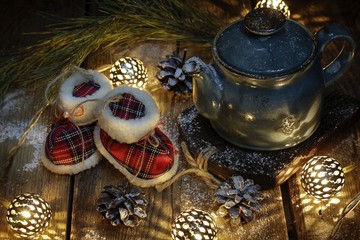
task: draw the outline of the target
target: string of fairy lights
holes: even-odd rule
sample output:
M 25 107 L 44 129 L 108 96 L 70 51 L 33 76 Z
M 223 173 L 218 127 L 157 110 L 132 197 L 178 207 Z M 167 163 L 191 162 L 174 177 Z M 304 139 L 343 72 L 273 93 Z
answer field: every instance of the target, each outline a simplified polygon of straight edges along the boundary
M 45 229 L 49 226 L 49 222 L 51 218 L 51 208 L 49 204 L 37 194 L 33 193 L 24 193 L 16 197 L 9 205 L 7 211 L 6 218 L 9 225 L 16 235 L 26 238 L 34 238 L 42 234 Z M 345 180 L 345 175 L 343 169 L 338 162 L 333 158 L 325 156 L 315 156 L 305 163 L 300 173 L 300 179 L 301 185 L 306 193 L 316 199 L 323 201 L 328 201 L 342 190 Z M 172 225 L 171 235 L 173 239 L 179 240 L 182 239 L 216 239 L 217 229 L 215 219 L 209 214 L 199 209 L 193 208 L 180 213 Z M 147 71 L 141 60 L 135 58 L 128 57 L 116 60 L 110 71 L 110 78 L 115 86 L 123 84 L 128 84 L 138 87 L 144 87 L 147 82 Z M 352 200 L 353 210 L 359 202 L 359 197 Z M 340 224 L 336 224 L 338 230 Z M 339 218 L 343 220 L 344 216 Z M 350 213 L 347 210 L 346 214 Z
M 52 211 L 50 205 L 41 197 L 35 193 L 25 193 L 17 196 L 13 199 L 7 208 L 6 215 L 6 219 L 11 230 L 18 236 L 22 238 L 36 238 L 46 230 L 52 217 Z M 345 182 L 345 175 L 343 169 L 335 159 L 327 156 L 315 156 L 305 163 L 300 173 L 300 179 L 301 185 L 306 193 L 316 199 L 323 201 L 327 201 L 333 197 L 341 191 Z M 211 214 L 199 209 L 193 208 L 188 210 L 181 212 L 174 220 L 170 234 L 174 240 L 189 239 L 197 240 L 208 239 L 216 239 L 218 230 L 216 222 Z M 126 57 L 118 60 L 111 66 L 109 77 L 115 87 L 124 84 L 140 88 L 144 88 L 148 80 L 147 70 L 140 59 L 130 57 Z M 334 229 L 330 236 L 335 236 L 345 216 L 357 206 L 360 201 L 359 194 L 347 204 Z M 270 0 L 262 0 L 257 3 L 256 7 L 268 7 L 279 8 L 289 18 L 290 12 L 287 6 L 283 1 Z
M 24 238 L 35 238 L 42 234 L 49 225 L 52 215 L 51 206 L 41 197 L 35 193 L 25 193 L 19 195 L 12 200 L 7 209 L 6 218 L 10 228 L 14 231 L 15 235 Z M 315 156 L 306 162 L 303 166 L 300 175 L 301 186 L 308 195 L 320 200 L 324 202 L 329 200 L 340 192 L 344 185 L 345 179 L 345 175 L 343 169 L 338 162 L 333 158 L 325 156 Z M 194 208 L 181 212 L 176 218 L 172 224 L 171 235 L 174 240 L 187 239 L 201 240 L 202 239 L 216 239 L 216 235 L 218 231 L 216 222 L 210 214 L 199 209 Z M 360 202 L 360 197 L 358 193 L 345 207 L 338 221 L 334 227 L 335 230 L 330 235 L 335 236 L 340 227 L 342 222 L 346 215 L 350 213 Z

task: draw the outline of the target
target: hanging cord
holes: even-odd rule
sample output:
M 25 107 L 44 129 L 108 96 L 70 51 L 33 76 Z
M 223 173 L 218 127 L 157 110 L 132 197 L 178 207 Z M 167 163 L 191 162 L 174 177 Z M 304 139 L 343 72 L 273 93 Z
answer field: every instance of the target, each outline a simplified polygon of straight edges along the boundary
M 29 123 L 24 132 L 19 139 L 17 145 L 12 148 L 9 152 L 8 158 L 9 160 L 13 160 L 16 154 L 19 149 L 24 143 L 28 134 L 32 128 L 36 125 L 40 118 L 48 107 L 56 102 L 56 98 L 52 99 L 50 99 L 49 94 L 50 90 L 52 89 L 54 84 L 58 82 L 59 80 L 63 81 L 63 80 L 67 74 L 72 70 L 70 69 L 75 69 L 75 66 L 72 67 L 68 66 L 63 69 L 59 75 L 48 84 L 45 90 L 45 105 L 38 110 L 32 118 Z
M 48 84 L 45 90 L 45 105 L 39 109 L 30 121 L 24 132 L 19 139 L 17 145 L 12 148 L 9 152 L 8 158 L 9 160 L 13 160 L 16 154 L 19 149 L 24 143 L 28 134 L 30 131 L 37 123 L 47 108 L 51 105 L 55 104 L 57 100 L 57 96 L 51 99 L 51 94 L 49 92 L 54 91 L 54 87 L 56 90 L 55 84 L 59 82 L 63 82 L 69 74 L 72 74 L 76 72 L 80 73 L 81 75 L 87 79 L 92 80 L 93 80 L 93 76 L 89 73 L 89 71 L 73 65 L 68 65 L 62 69 L 61 73 Z
M 358 193 L 350 202 L 346 204 L 342 211 L 340 216 L 331 232 L 329 239 L 331 240 L 332 239 L 335 237 L 339 230 L 345 217 L 353 210 L 355 209 L 360 202 L 360 193 Z
M 83 135 L 81 130 L 78 124 L 74 121 L 75 117 L 80 115 L 76 112 L 79 108 L 83 110 L 84 112 L 83 107 L 85 103 L 90 102 L 99 102 L 102 100 L 100 99 L 88 99 L 84 101 L 83 101 L 78 104 L 70 111 L 69 116 L 69 121 L 70 121 L 74 124 L 77 129 L 79 133 L 81 138 L 82 152 L 82 157 L 81 162 L 83 162 L 84 164 L 85 158 L 85 143 Z M 87 121 L 82 123 L 81 125 L 87 125 L 92 123 L 98 120 L 98 118 L 107 105 L 112 102 L 117 102 L 121 100 L 123 96 L 114 96 L 104 101 L 102 108 L 101 106 L 102 111 L 97 114 L 98 115 L 93 117 L 95 118 L 90 119 Z
M 146 146 L 147 141 L 144 141 L 143 146 L 143 150 L 141 155 L 140 164 L 140 165 L 136 173 L 132 178 L 132 179 L 128 181 L 131 183 L 133 183 L 137 177 L 140 173 L 141 172 L 141 168 L 142 168 L 145 156 Z
M 206 148 L 200 152 L 199 156 L 195 160 L 192 156 L 185 142 L 181 142 L 181 148 L 187 161 L 191 168 L 185 170 L 175 175 L 172 179 L 167 182 L 155 186 L 155 187 L 159 193 L 171 185 L 184 175 L 189 174 L 194 174 L 204 179 L 206 185 L 213 189 L 217 189 L 220 181 L 207 171 L 208 161 L 212 155 L 219 151 L 214 147 L 210 147 Z
M 24 143 L 28 134 L 30 131 L 36 124 L 39 120 L 42 115 L 46 109 L 50 104 L 51 103 L 48 103 L 39 110 L 38 111 L 31 120 L 25 131 L 19 139 L 19 140 L 16 146 L 15 146 L 9 151 L 8 160 L 13 160 L 18 150 Z
M 144 163 L 146 149 L 147 143 L 148 143 L 154 147 L 155 148 L 159 147 L 160 141 L 157 136 L 156 137 L 154 130 L 152 133 L 148 134 L 144 137 L 142 138 L 143 140 L 143 150 L 141 156 L 140 165 L 136 173 L 129 182 L 132 183 L 133 183 L 140 173 Z
M 352 171 L 356 168 L 356 165 L 352 163 L 352 164 L 349 165 L 343 168 L 343 170 L 344 174 L 348 173 Z
M 82 151 L 82 155 L 81 162 L 85 163 L 85 144 L 84 137 L 80 128 L 78 124 L 77 125 L 75 121 L 74 122 L 75 116 L 79 116 L 80 115 L 76 114 L 78 108 L 82 109 L 83 112 L 83 104 L 87 103 L 85 102 L 95 101 L 99 101 L 99 99 L 89 99 L 82 102 L 81 102 L 72 109 L 70 113 L 69 120 L 74 124 L 80 135 L 81 139 Z M 98 119 L 92 119 L 85 123 L 82 123 L 82 125 L 86 125 L 92 123 Z
M 143 150 L 140 158 L 140 166 L 138 170 L 131 180 L 129 182 L 131 183 L 137 178 L 140 173 L 144 163 L 146 149 L 147 143 L 148 143 L 155 148 L 159 146 L 160 142 L 160 141 L 153 130 L 152 132 L 147 134 L 138 141 L 138 142 L 143 141 Z M 99 99 L 88 99 L 78 104 L 70 111 L 69 116 L 70 114 L 70 119 L 76 127 L 78 131 L 80 134 L 82 141 L 81 140 L 82 148 L 82 161 L 80 162 L 84 162 L 85 158 L 85 145 L 83 135 L 81 130 L 79 126 L 73 121 L 72 120 L 76 116 L 77 110 L 79 108 L 83 109 L 83 106 L 86 102 L 95 101 L 101 102 L 103 100 Z M 113 103 L 119 102 L 123 97 L 124 96 L 117 96 L 117 95 L 107 99 L 101 103 L 102 105 L 98 108 L 102 110 L 97 112 L 93 119 L 90 119 L 86 122 L 82 122 L 82 125 L 87 125 L 92 123 L 98 120 L 100 116 L 105 109 L 108 104 Z

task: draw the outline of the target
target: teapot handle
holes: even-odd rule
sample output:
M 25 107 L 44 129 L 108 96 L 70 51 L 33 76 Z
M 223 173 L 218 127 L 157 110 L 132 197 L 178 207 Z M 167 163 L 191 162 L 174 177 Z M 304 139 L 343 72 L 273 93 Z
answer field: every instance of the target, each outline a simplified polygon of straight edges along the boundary
M 336 58 L 331 61 L 327 66 L 323 68 L 325 85 L 326 86 L 338 79 L 350 66 L 354 57 L 356 45 L 355 41 L 347 31 L 341 27 L 333 24 L 329 24 L 318 31 L 315 35 L 315 37 L 319 47 L 318 53 L 320 54 L 320 60 L 322 57 L 322 55 L 326 47 L 331 41 L 336 40 L 344 40 L 349 44 L 344 43 L 341 51 Z

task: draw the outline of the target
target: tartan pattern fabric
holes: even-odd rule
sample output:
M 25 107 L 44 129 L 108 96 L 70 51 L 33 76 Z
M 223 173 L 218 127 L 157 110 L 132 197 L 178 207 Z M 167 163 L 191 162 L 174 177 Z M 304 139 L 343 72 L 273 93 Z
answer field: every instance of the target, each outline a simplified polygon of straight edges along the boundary
M 97 83 L 93 81 L 86 81 L 88 82 L 84 82 L 74 87 L 73 92 L 74 93 L 72 93 L 74 97 L 85 97 L 89 95 L 91 95 L 95 92 L 100 88 L 100 85 Z
M 155 130 L 155 135 L 159 142 L 158 147 L 154 146 L 146 140 L 143 140 L 137 143 L 129 144 L 121 143 L 113 139 L 102 129 L 100 131 L 100 138 L 102 143 L 105 148 L 119 164 L 132 174 L 137 176 L 138 178 L 147 179 L 153 179 L 158 177 L 170 170 L 174 163 L 174 158 L 176 151 L 169 138 L 157 127 Z
M 95 125 L 94 123 L 89 125 L 81 126 L 77 128 L 75 124 L 70 121 L 65 119 L 53 125 L 51 130 L 47 137 L 45 145 L 45 151 L 46 155 L 51 162 L 56 165 L 71 165 L 76 164 L 82 161 L 82 155 L 83 147 L 82 143 L 84 143 L 84 158 L 85 160 L 91 156 L 96 150 L 96 148 L 93 137 L 93 132 Z M 79 129 L 81 130 L 82 136 L 80 135 Z
M 142 102 L 138 100 L 132 95 L 128 93 L 124 93 L 119 101 L 115 102 L 111 102 L 109 105 L 111 111 L 112 111 L 113 115 L 118 117 L 122 119 L 127 119 L 125 120 L 140 118 L 145 116 L 145 106 Z

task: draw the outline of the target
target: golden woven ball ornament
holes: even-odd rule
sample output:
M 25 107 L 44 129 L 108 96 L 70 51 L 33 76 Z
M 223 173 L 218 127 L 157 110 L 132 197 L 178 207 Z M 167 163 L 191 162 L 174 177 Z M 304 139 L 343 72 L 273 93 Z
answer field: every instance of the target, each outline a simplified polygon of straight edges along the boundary
M 22 238 L 36 238 L 48 227 L 52 214 L 50 205 L 42 198 L 38 194 L 30 193 L 25 193 L 17 196 L 10 204 L 7 209 L 6 218 L 10 228 L 14 231 L 16 235 Z
M 109 77 L 112 82 L 114 87 L 117 87 L 121 85 L 128 85 L 134 87 L 140 88 L 144 88 L 147 83 L 148 79 L 147 69 L 145 67 L 142 61 L 136 58 L 132 57 L 126 57 L 118 60 L 113 64 L 111 68 Z
M 343 188 L 345 179 L 343 170 L 339 163 L 333 158 L 326 156 L 315 156 L 308 161 L 303 167 L 300 176 L 301 185 L 306 193 L 315 198 L 322 200 L 327 200 L 335 195 Z
M 255 8 L 271 8 L 276 9 L 283 13 L 285 17 L 289 18 L 290 16 L 290 12 L 289 8 L 285 2 L 281 0 L 261 0 L 257 2 Z
M 171 234 L 173 240 L 216 240 L 217 228 L 216 223 L 209 213 L 198 209 L 193 208 L 183 212 L 177 217 L 172 225 L 172 229 Z

